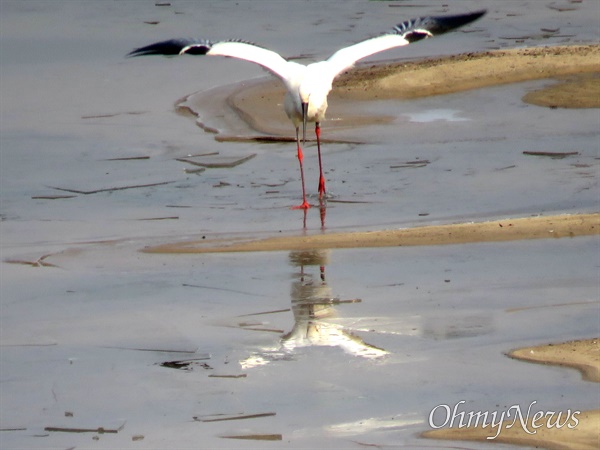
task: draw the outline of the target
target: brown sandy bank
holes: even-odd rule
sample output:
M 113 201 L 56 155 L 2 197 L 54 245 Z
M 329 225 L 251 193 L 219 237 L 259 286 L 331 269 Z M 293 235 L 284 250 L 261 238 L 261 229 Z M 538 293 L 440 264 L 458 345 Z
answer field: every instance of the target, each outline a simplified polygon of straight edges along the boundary
M 527 93 L 523 98 L 524 102 L 540 106 L 568 108 L 600 108 L 600 73 L 587 73 L 570 76 L 559 77 L 560 83 L 534 91 Z
M 327 130 L 354 128 L 367 125 L 392 122 L 394 118 L 389 116 L 365 115 L 356 115 L 348 104 L 355 100 L 392 99 L 405 99 L 444 94 L 502 84 L 545 78 L 558 78 L 563 82 L 526 95 L 524 101 L 543 106 L 576 108 L 587 107 L 600 107 L 600 45 L 570 45 L 493 51 L 455 55 L 441 58 L 389 64 L 379 64 L 354 68 L 339 77 L 334 83 L 328 115 L 339 119 L 326 121 Z M 226 118 L 213 123 L 197 122 L 201 127 L 216 134 L 216 139 L 240 141 L 261 139 L 255 136 L 246 136 L 249 130 L 233 128 L 231 120 L 227 120 L 227 113 L 232 111 L 252 129 L 271 136 L 289 136 L 282 140 L 293 140 L 292 128 L 280 105 L 285 92 L 284 88 L 278 80 L 269 78 L 253 82 L 247 82 L 231 91 L 214 90 L 193 94 L 177 102 L 176 107 L 179 112 L 196 116 Z M 224 97 L 230 110 L 214 107 L 222 103 Z
M 517 359 L 545 364 L 558 365 L 576 368 L 582 373 L 582 379 L 589 381 L 600 382 L 600 341 L 598 337 L 593 339 L 570 341 L 565 343 L 544 345 L 540 346 L 517 349 L 510 352 L 508 356 Z
M 534 429 L 531 416 L 527 423 L 527 432 L 518 420 L 513 427 L 507 428 L 513 422 L 514 416 L 504 422 L 503 428 L 495 439 L 485 439 L 489 436 L 495 436 L 498 432 L 498 427 L 493 428 L 489 425 L 485 428 L 480 427 L 448 428 L 432 430 L 423 433 L 422 437 L 447 440 L 476 441 L 491 443 L 503 443 L 537 448 L 583 450 L 597 450 L 600 446 L 600 410 L 593 410 L 589 411 L 583 411 L 576 415 L 577 422 L 570 418 L 567 425 L 560 428 L 555 426 L 551 427 L 545 425 Z M 565 421 L 567 411 L 563 411 L 560 423 Z M 523 412 L 524 416 L 527 411 L 527 405 Z M 546 424 L 546 418 L 541 421 Z M 568 425 L 574 427 L 569 429 Z
M 342 232 L 303 236 L 280 236 L 263 239 L 241 238 L 230 239 L 225 236 L 216 236 L 188 242 L 167 244 L 145 248 L 144 252 L 161 253 L 204 253 L 227 252 L 278 251 L 318 249 L 436 245 L 519 240 L 528 239 L 571 237 L 600 234 L 600 213 L 588 214 L 566 215 L 499 220 L 487 222 L 427 226 L 403 229 L 366 232 Z
M 340 77 L 336 82 L 335 96 L 357 99 L 386 98 L 415 98 L 424 96 L 445 94 L 508 83 L 586 73 L 600 72 L 600 45 L 569 45 L 492 51 L 479 53 L 472 53 L 421 61 L 374 66 L 354 69 Z M 570 107 L 577 107 L 582 102 L 588 105 L 600 82 L 599 78 L 594 78 L 585 87 L 584 91 L 578 90 L 575 96 L 572 91 L 568 103 Z M 600 101 L 596 98 L 596 108 Z
M 572 426 L 546 426 L 546 418 L 541 421 L 542 425 L 538 428 L 533 427 L 533 416 L 528 418 L 526 430 L 518 421 L 513 427 L 508 427 L 513 421 L 514 416 L 506 421 L 499 433 L 497 426 L 493 428 L 489 426 L 485 428 L 479 425 L 471 427 L 438 429 L 425 432 L 421 435 L 428 438 L 451 440 L 466 440 L 504 443 L 552 449 L 595 449 L 600 448 L 600 410 L 583 411 L 576 416 L 578 421 L 570 420 L 566 422 Z M 583 378 L 589 381 L 600 382 L 600 347 L 598 338 L 589 339 L 517 349 L 509 353 L 510 357 L 546 364 L 556 364 L 576 368 L 582 372 Z M 567 416 L 564 411 L 559 423 L 563 423 Z M 497 434 L 499 436 L 492 440 L 486 438 Z M 556 423 L 554 418 L 550 423 Z

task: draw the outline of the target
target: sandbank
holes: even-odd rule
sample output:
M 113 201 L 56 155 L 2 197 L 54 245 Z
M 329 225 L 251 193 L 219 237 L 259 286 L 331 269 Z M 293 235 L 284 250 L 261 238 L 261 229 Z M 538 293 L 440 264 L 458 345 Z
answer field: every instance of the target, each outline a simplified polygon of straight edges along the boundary
M 550 3 L 531 11 L 531 2 L 476 2 L 490 14 L 473 28 L 380 56 L 402 62 L 365 62 L 342 76 L 332 93 L 324 134 L 331 187 L 327 229 L 322 232 L 318 208 L 308 210 L 308 231 L 301 230 L 301 212 L 286 209 L 298 198 L 298 176 L 293 144 L 266 145 L 260 140 L 288 140 L 294 132 L 280 105 L 283 91 L 277 82 L 249 63 L 214 58 L 123 58 L 132 48 L 170 37 L 244 38 L 285 53 L 317 59 L 392 24 L 421 14 L 457 12 L 467 6 L 371 2 L 322 2 L 316 10 L 300 2 L 115 2 L 110 9 L 87 2 L 2 2 L 2 150 L 2 281 L 1 286 L 2 448 L 163 448 L 251 446 L 254 439 L 280 439 L 287 448 L 426 447 L 482 447 L 478 444 L 441 443 L 421 440 L 431 406 L 463 398 L 483 409 L 508 399 L 526 405 L 534 399 L 584 411 L 566 446 L 585 448 L 598 433 L 598 385 L 580 380 L 576 372 L 507 359 L 505 352 L 520 345 L 598 336 L 597 293 L 598 213 L 598 209 L 597 110 L 598 84 L 600 68 L 594 7 L 588 2 L 570 2 L 564 12 Z M 320 321 L 319 342 L 282 340 L 283 333 L 302 329 L 301 305 L 322 296 L 331 297 L 335 314 Z M 201 89 L 201 117 L 209 134 L 172 112 L 173 100 Z M 189 155 L 216 154 L 220 160 L 248 161 L 243 164 L 187 170 Z M 302 252 L 264 251 L 295 248 L 349 248 L 310 264 Z M 384 358 L 370 361 L 349 352 L 359 340 L 388 352 Z M 531 445 L 562 446 L 545 429 L 532 436 L 516 436 Z M 414 120 L 410 115 L 443 109 L 454 111 L 432 123 Z M 198 255 L 137 253 L 140 247 L 162 252 L 249 252 Z M 565 159 L 523 156 L 525 152 L 570 153 Z M 542 44 L 547 47 L 495 50 L 501 47 Z M 314 152 L 308 151 L 307 170 L 317 167 Z M 432 164 L 398 167 L 418 159 Z M 461 91 L 460 95 L 415 99 Z M 50 186 L 72 189 L 65 196 Z
M 394 99 L 412 99 L 539 79 L 552 79 L 556 83 L 528 93 L 523 98 L 524 102 L 552 108 L 600 108 L 600 45 L 589 44 L 523 48 L 469 53 L 404 62 L 361 64 L 339 76 L 335 81 L 327 118 L 340 116 L 343 120 L 325 120 L 323 125 L 330 131 L 393 122 L 393 117 L 371 113 L 358 115 L 349 102 Z M 198 125 L 214 134 L 217 141 L 252 141 L 266 139 L 263 135 L 269 136 L 269 141 L 294 140 L 293 131 L 280 105 L 285 92 L 278 79 L 266 78 L 213 91 L 205 91 L 190 95 L 176 102 L 176 110 L 199 117 Z M 225 111 L 213 106 L 222 102 L 224 97 L 230 110 L 247 126 L 246 130 L 232 127 L 233 121 L 220 119 L 217 123 L 212 123 L 215 117 L 227 116 Z M 259 136 L 249 135 L 249 130 L 261 132 Z M 340 134 L 339 139 L 348 138 Z
M 557 365 L 575 368 L 581 372 L 584 380 L 596 382 L 600 382 L 600 347 L 598 338 L 592 338 L 594 339 L 569 341 L 568 342 L 516 349 L 510 352 L 509 356 L 516 359 L 544 364 Z
M 270 251 L 375 247 L 410 246 L 458 244 L 480 242 L 493 242 L 532 239 L 570 237 L 600 234 L 600 214 L 577 214 L 542 217 L 536 217 L 498 220 L 485 222 L 437 225 L 391 230 L 382 230 L 367 232 L 341 232 L 302 236 L 282 236 L 263 239 L 228 239 L 222 236 L 211 237 L 180 243 L 165 244 L 146 248 L 144 252 L 161 253 L 204 253 Z
M 578 422 L 575 427 L 550 427 L 544 426 L 536 429 L 531 426 L 532 420 L 528 420 L 528 431 L 524 430 L 522 426 L 504 427 L 499 433 L 497 428 L 470 427 L 441 429 L 428 431 L 422 434 L 425 437 L 438 439 L 467 440 L 486 442 L 495 442 L 519 445 L 541 447 L 552 449 L 597 449 L 600 445 L 600 410 L 582 411 L 577 416 Z M 584 380 L 595 382 L 600 382 L 600 349 L 598 337 L 593 339 L 579 340 L 517 349 L 510 352 L 509 356 L 518 359 L 545 364 L 573 367 L 581 371 Z M 486 438 L 489 436 L 495 436 L 497 432 L 499 436 L 492 440 Z M 563 415 L 561 423 L 567 417 Z M 575 421 L 570 424 L 575 426 Z
M 425 60 L 357 68 L 340 77 L 336 82 L 335 95 L 346 98 L 361 99 L 384 98 L 414 98 L 432 95 L 440 95 L 509 83 L 578 74 L 600 72 L 600 45 L 570 45 L 566 46 L 537 47 L 472 53 Z M 576 95 L 572 95 L 569 103 L 569 107 L 598 107 L 598 96 L 594 96 L 594 102 L 591 106 L 589 97 L 578 90 Z M 598 89 L 599 79 L 595 78 L 585 89 Z
M 536 434 L 530 434 L 526 431 L 518 423 L 510 428 L 505 427 L 494 440 L 487 440 L 487 436 L 495 436 L 498 430 L 490 427 L 452 428 L 427 431 L 422 434 L 423 437 L 447 440 L 463 440 L 491 443 L 495 442 L 500 443 L 550 449 L 593 450 L 599 448 L 600 440 L 599 428 L 600 422 L 600 410 L 583 411 L 577 415 L 578 422 L 576 428 L 569 428 L 565 426 L 561 428 L 555 427 L 551 428 L 545 426 L 535 429 L 531 426 L 531 420 L 528 421 L 528 431 Z M 513 423 L 511 418 L 506 425 Z

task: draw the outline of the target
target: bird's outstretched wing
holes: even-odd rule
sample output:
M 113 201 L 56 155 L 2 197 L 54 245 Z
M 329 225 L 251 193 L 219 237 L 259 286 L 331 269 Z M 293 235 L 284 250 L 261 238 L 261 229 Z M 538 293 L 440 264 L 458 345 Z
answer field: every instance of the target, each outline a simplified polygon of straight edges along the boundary
M 435 17 L 422 17 L 398 24 L 391 30 L 381 35 L 339 50 L 326 61 L 329 66 L 328 76 L 332 79 L 340 73 L 350 67 L 357 61 L 368 56 L 382 51 L 401 46 L 426 38 L 442 34 L 472 22 L 484 15 L 486 10 L 466 14 Z M 277 53 L 248 42 L 240 40 L 231 40 L 216 42 L 203 39 L 171 39 L 135 49 L 126 56 L 159 55 L 179 55 L 183 54 L 233 57 L 258 64 L 287 83 L 292 77 L 299 64 L 286 60 Z
M 231 40 L 216 42 L 203 39 L 172 39 L 159 42 L 133 50 L 126 56 L 159 55 L 180 55 L 184 54 L 216 56 L 226 56 L 253 62 L 260 65 L 270 72 L 284 80 L 288 78 L 291 66 L 297 64 L 288 61 L 275 52 L 261 47 L 249 42 L 238 40 Z
M 473 22 L 483 16 L 487 12 L 484 10 L 466 14 L 434 17 L 430 16 L 413 19 L 396 25 L 393 29 L 379 36 L 368 39 L 348 47 L 339 50 L 330 57 L 327 61 L 331 64 L 336 75 L 349 68 L 357 61 L 373 54 L 389 49 L 406 45 L 427 38 L 439 35 Z

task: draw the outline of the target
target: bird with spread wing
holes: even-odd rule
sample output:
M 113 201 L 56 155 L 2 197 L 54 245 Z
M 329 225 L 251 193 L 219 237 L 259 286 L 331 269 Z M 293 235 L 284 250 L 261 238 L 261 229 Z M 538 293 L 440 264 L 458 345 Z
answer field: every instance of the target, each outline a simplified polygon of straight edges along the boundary
M 305 65 L 287 60 L 275 52 L 242 40 L 230 40 L 215 42 L 203 39 L 173 39 L 159 42 L 133 50 L 126 56 L 159 55 L 179 55 L 183 54 L 233 57 L 258 64 L 280 79 L 286 88 L 284 103 L 284 110 L 294 126 L 296 133 L 297 155 L 299 162 L 302 187 L 302 203 L 293 209 L 307 209 L 311 206 L 307 201 L 304 178 L 302 146 L 306 139 L 306 127 L 308 122 L 315 123 L 315 129 L 320 173 L 318 187 L 319 198 L 324 198 L 326 192 L 321 153 L 320 124 L 324 119 L 327 106 L 327 97 L 332 88 L 333 81 L 339 74 L 352 67 L 358 60 L 382 51 L 402 46 L 445 33 L 470 23 L 482 17 L 486 11 L 478 11 L 471 13 L 456 15 L 421 17 L 401 23 L 384 33 L 339 50 L 326 60 Z M 302 142 L 300 138 L 300 127 L 302 127 Z

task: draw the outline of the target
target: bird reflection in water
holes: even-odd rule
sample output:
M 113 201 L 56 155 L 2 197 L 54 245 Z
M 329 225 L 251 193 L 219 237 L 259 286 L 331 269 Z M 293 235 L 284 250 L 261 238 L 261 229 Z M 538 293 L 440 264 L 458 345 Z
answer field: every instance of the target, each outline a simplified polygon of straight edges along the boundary
M 390 353 L 385 350 L 367 343 L 333 320 L 337 315 L 336 305 L 352 303 L 360 303 L 361 299 L 351 299 L 343 300 L 333 296 L 332 289 L 327 283 L 326 272 L 330 252 L 326 250 L 314 250 L 312 251 L 296 251 L 290 252 L 289 261 L 292 266 L 299 269 L 294 275 L 291 287 L 291 307 L 295 322 L 292 330 L 282 336 L 278 346 L 271 348 L 265 348 L 261 351 L 241 361 L 241 366 L 245 369 L 267 364 L 275 360 L 288 359 L 299 349 L 307 347 L 338 347 L 350 355 L 369 359 L 380 358 Z
M 327 207 L 327 203 L 325 199 L 320 199 L 319 202 L 319 214 L 321 226 L 321 230 L 325 230 L 326 228 L 325 223 Z M 307 228 L 307 221 L 308 209 L 304 209 L 303 218 L 303 229 L 306 230 Z

